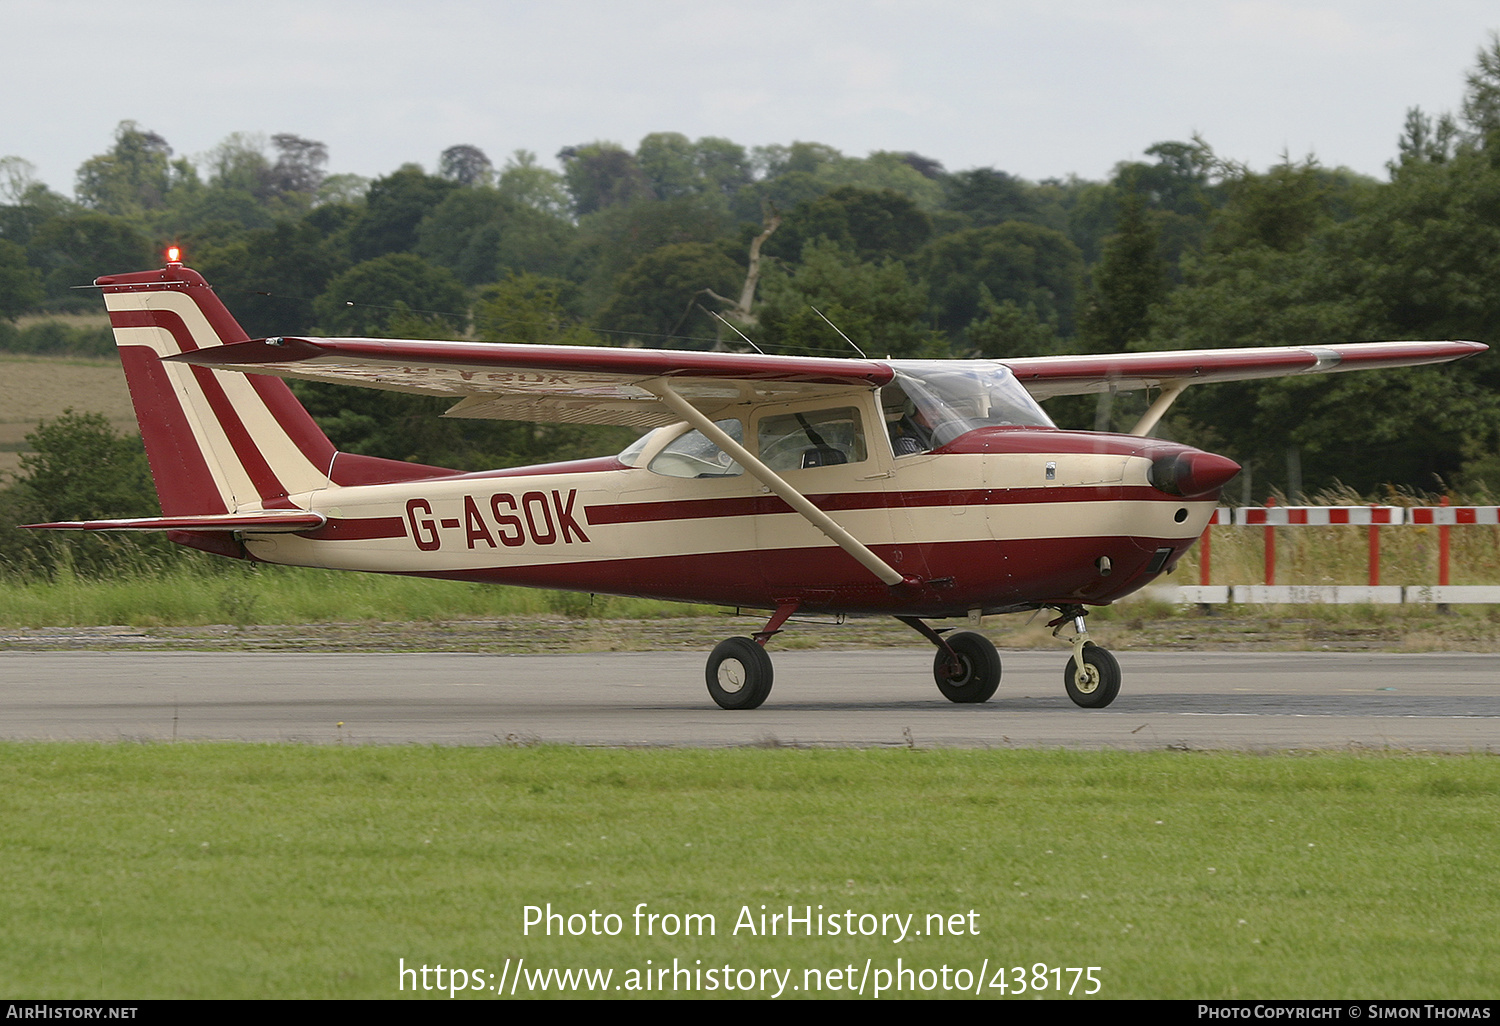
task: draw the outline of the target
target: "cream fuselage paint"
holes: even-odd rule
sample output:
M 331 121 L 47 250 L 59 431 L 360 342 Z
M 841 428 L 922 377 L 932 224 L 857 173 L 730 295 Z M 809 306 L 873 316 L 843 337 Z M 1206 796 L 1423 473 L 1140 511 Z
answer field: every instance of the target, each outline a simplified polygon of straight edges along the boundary
M 459 575 L 572 566 L 577 579 L 587 583 L 589 563 L 720 555 L 734 558 L 742 574 L 753 577 L 756 552 L 836 549 L 817 528 L 782 505 L 750 475 L 688 480 L 656 474 L 645 466 L 671 439 L 670 431 L 642 455 L 640 466 L 584 473 L 467 475 L 392 485 L 332 488 L 290 497 L 294 504 L 327 515 L 334 524 L 385 524 L 385 536 L 324 537 L 288 534 L 244 537 L 249 553 L 268 562 L 397 573 Z M 1148 489 L 1151 461 L 1144 457 L 1068 452 L 933 453 L 895 458 L 879 443 L 862 462 L 786 472 L 785 478 L 869 546 L 887 554 L 903 572 L 934 573 L 924 562 L 951 545 L 1026 542 L 1044 565 L 1047 542 L 1134 538 L 1143 552 L 1163 544 L 1186 545 L 1203 533 L 1216 500 L 1079 498 L 1104 487 Z M 643 581 L 631 593 L 693 599 L 703 591 L 694 581 Z M 849 559 L 846 581 L 808 580 L 809 589 L 868 584 L 869 573 Z M 997 593 L 1015 594 L 1029 568 L 1017 566 L 995 582 Z

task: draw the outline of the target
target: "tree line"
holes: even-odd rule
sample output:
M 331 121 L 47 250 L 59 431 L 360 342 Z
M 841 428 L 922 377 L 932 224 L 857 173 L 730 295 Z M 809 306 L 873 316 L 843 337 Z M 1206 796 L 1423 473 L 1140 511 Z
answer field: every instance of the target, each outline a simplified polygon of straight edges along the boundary
M 448 147 L 430 171 L 413 162 L 374 180 L 329 172 L 327 146 L 295 135 L 232 135 L 196 161 L 176 155 L 165 138 L 134 122 L 121 122 L 108 149 L 79 166 L 71 199 L 42 184 L 22 157 L 0 158 L 0 348 L 43 350 L 108 344 L 23 315 L 96 309 L 97 296 L 72 288 L 104 273 L 158 266 L 163 244 L 177 242 L 251 334 L 373 335 L 687 348 L 742 348 L 741 330 L 767 352 L 853 355 L 831 322 L 870 356 L 999 358 L 1052 353 L 1333 343 L 1372 338 L 1500 338 L 1500 36 L 1480 50 L 1456 113 L 1408 112 L 1383 181 L 1290 156 L 1263 172 L 1220 157 L 1204 139 L 1158 142 L 1102 180 L 1025 180 L 991 167 L 951 171 L 934 157 L 888 151 L 855 158 L 813 141 L 748 148 L 727 139 L 654 132 L 632 148 L 600 140 L 561 149 L 555 170 L 523 150 L 497 164 L 474 144 Z M 1192 388 L 1159 431 L 1235 458 L 1247 466 L 1246 498 L 1327 488 L 1500 491 L 1500 364 L 1492 354 L 1451 367 Z M 298 383 L 303 398 L 340 445 L 352 451 L 470 468 L 566 458 L 624 444 L 606 428 L 437 420 L 432 400 Z M 1049 402 L 1060 425 L 1123 429 L 1148 397 L 1123 395 Z

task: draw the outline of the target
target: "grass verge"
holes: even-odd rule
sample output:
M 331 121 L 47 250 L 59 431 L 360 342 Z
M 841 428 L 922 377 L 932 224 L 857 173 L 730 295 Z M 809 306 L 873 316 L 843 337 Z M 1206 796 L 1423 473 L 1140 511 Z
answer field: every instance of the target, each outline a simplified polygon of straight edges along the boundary
M 805 996 L 811 970 L 914 969 L 905 994 L 944 995 L 941 983 L 1013 966 L 1099 966 L 1102 998 L 1486 998 L 1500 988 L 1500 892 L 1493 885 L 1500 761 L 1493 758 L 1331 754 L 1271 758 L 1233 754 L 902 750 L 605 751 L 561 748 L 326 748 L 231 745 L 0 744 L 0 847 L 8 881 L 0 896 L 0 991 L 26 997 L 197 998 L 398 997 L 399 965 L 456 968 L 488 987 L 524 956 L 528 969 L 611 969 L 606 996 L 629 996 L 630 974 L 669 966 L 790 971 L 784 996 Z M 958 935 L 767 937 L 734 928 L 745 908 L 759 926 L 762 904 L 769 913 L 911 915 L 914 930 L 939 913 Z M 566 914 L 618 913 L 619 936 L 523 934 L 526 905 Z M 644 901 L 647 912 L 714 915 L 713 936 L 637 936 L 631 913 Z
M 0 578 L 0 624 L 27 627 L 81 626 L 111 624 L 147 627 L 389 621 L 431 622 L 544 615 L 644 619 L 699 615 L 717 608 L 652 600 L 424 579 L 394 575 L 356 573 L 267 565 L 230 565 L 205 562 L 106 578 L 92 578 L 61 571 L 49 579 Z

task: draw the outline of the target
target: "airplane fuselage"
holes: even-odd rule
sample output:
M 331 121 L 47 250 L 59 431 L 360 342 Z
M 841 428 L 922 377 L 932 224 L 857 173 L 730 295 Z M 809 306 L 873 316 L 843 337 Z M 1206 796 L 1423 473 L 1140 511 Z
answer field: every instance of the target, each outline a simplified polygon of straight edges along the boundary
M 914 583 L 893 588 L 879 581 L 751 475 L 681 478 L 653 472 L 649 450 L 637 467 L 612 458 L 379 485 L 334 488 L 289 497 L 290 504 L 328 516 L 325 526 L 305 533 L 243 537 L 247 554 L 264 561 L 769 608 L 797 599 L 802 610 L 944 616 L 976 609 L 995 612 L 1039 605 L 1111 603 L 1169 569 L 1203 531 L 1217 499 L 1217 491 L 1184 499 L 1151 484 L 1152 462 L 1190 449 L 1153 439 L 1039 428 L 988 428 L 965 434 L 938 450 L 898 458 L 874 445 L 864 461 L 787 471 L 784 478 Z

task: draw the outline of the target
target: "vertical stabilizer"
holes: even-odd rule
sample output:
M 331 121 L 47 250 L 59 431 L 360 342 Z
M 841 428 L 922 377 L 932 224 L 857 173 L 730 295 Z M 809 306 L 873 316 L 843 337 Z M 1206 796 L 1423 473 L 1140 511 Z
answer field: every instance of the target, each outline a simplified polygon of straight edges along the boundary
M 108 276 L 95 280 L 103 292 L 163 512 L 169 516 L 291 507 L 288 497 L 327 487 L 336 450 L 281 379 L 162 362 L 163 357 L 249 339 L 200 274 L 175 263 L 160 270 Z

